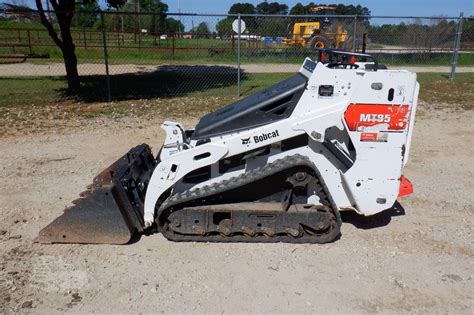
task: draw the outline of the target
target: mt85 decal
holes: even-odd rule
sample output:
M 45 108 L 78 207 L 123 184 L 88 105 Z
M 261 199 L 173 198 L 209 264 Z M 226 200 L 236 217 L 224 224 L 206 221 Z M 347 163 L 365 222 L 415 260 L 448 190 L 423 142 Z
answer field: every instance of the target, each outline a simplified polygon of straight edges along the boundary
M 363 122 L 381 122 L 390 123 L 391 119 L 391 115 L 389 114 L 360 114 L 360 121 Z
M 407 105 L 368 104 L 350 104 L 344 114 L 345 120 L 350 131 L 363 131 L 365 127 L 369 127 L 382 124 L 387 126 L 387 131 L 401 131 L 405 129 L 408 123 L 409 106 Z

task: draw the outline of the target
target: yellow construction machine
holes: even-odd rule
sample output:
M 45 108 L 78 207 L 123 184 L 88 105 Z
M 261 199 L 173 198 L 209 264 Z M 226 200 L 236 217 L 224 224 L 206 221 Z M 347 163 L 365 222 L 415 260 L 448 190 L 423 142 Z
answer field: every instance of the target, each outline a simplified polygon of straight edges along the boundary
M 289 34 L 288 38 L 283 39 L 282 44 L 289 46 L 299 46 L 305 48 L 327 48 L 350 49 L 350 41 L 347 32 L 342 24 L 332 25 L 330 17 L 335 14 L 336 7 L 324 6 L 318 6 L 309 8 L 309 13 L 312 14 L 317 15 L 313 21 L 296 22 L 289 25 Z

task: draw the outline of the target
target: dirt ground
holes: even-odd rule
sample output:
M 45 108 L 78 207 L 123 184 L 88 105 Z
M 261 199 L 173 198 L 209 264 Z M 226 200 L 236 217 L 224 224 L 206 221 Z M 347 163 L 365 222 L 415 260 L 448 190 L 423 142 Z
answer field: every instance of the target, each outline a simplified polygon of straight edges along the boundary
M 134 145 L 145 141 L 158 150 L 164 135 L 158 124 L 166 117 L 155 117 L 144 123 L 134 118 L 84 120 L 81 124 L 55 132 L 51 131 L 0 138 L 0 277 L 0 313 L 55 313 L 59 312 L 84 313 L 289 313 L 472 313 L 474 297 L 473 275 L 474 247 L 472 233 L 474 208 L 473 175 L 473 111 L 445 110 L 421 104 L 416 123 L 410 161 L 404 172 L 414 185 L 415 193 L 400 199 L 401 211 L 392 210 L 369 220 L 346 215 L 342 229 L 342 238 L 334 243 L 324 245 L 172 243 L 158 234 L 143 237 L 136 243 L 124 246 L 98 245 L 40 245 L 33 242 L 40 229 L 54 219 L 90 182 L 93 176 Z M 184 124 L 191 127 L 197 120 L 189 118 Z

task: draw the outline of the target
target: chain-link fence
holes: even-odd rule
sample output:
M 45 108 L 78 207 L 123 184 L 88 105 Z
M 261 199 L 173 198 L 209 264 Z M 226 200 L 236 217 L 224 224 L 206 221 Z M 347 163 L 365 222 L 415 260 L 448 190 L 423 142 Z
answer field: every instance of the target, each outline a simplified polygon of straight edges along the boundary
M 259 86 L 272 83 L 272 78 L 279 78 L 297 71 L 303 59 L 314 55 L 313 47 L 330 47 L 372 54 L 382 63 L 392 67 L 406 68 L 411 66 L 424 67 L 427 73 L 432 70 L 450 72 L 453 79 L 456 67 L 466 66 L 469 71 L 474 65 L 474 19 L 458 17 L 433 17 L 299 16 L 164 14 L 129 12 L 106 11 L 102 12 L 76 12 L 72 22 L 71 32 L 78 61 L 78 68 L 82 84 L 92 90 L 93 99 L 117 99 L 163 97 L 176 95 L 230 93 L 240 94 L 251 92 L 253 83 L 259 82 Z M 39 21 L 39 16 L 36 11 L 20 12 L 0 10 L 0 77 L 15 77 L 34 76 L 60 77 L 66 75 L 61 52 Z M 54 13 L 47 14 L 55 29 L 57 25 Z

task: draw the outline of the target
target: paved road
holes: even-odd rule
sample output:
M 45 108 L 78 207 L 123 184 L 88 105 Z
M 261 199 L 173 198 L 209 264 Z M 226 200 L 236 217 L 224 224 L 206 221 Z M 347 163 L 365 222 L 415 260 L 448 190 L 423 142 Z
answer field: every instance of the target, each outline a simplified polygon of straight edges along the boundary
M 232 72 L 236 71 L 235 65 L 216 64 L 196 65 L 147 65 L 125 64 L 114 64 L 109 66 L 109 70 L 111 74 L 139 73 L 148 73 L 161 70 L 176 71 L 191 73 L 201 73 L 205 72 L 220 73 L 227 71 Z M 36 64 L 28 63 L 20 64 L 0 65 L 0 77 L 23 76 L 52 76 L 65 75 L 64 65 L 60 63 Z M 245 72 L 254 73 L 296 72 L 301 65 L 289 64 L 243 64 L 242 68 Z M 102 64 L 87 63 L 79 65 L 79 73 L 82 75 L 100 75 L 105 73 L 105 66 Z M 404 67 L 394 67 L 390 69 L 405 69 L 414 72 L 450 72 L 451 68 L 448 66 L 408 66 Z M 458 67 L 457 72 L 474 72 L 474 67 Z

